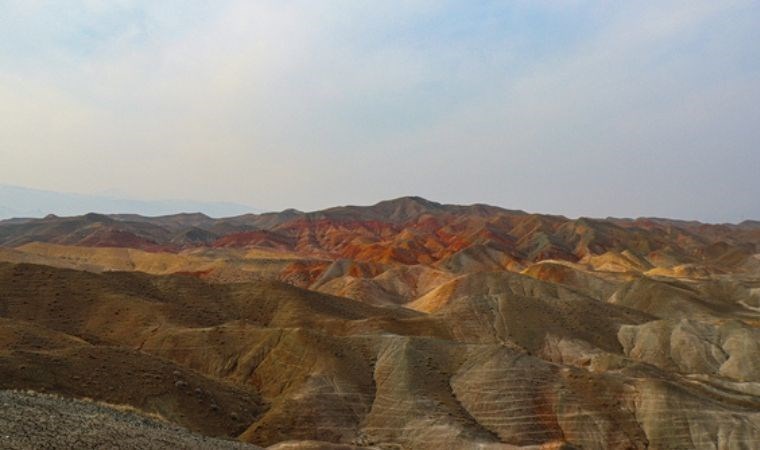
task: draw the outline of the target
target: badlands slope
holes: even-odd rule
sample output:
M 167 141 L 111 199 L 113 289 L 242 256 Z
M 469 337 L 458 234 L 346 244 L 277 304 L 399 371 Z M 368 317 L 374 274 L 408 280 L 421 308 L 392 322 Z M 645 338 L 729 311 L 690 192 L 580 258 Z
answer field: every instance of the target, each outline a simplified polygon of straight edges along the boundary
M 445 205 L 410 196 L 367 207 L 340 207 L 306 214 L 295 210 L 219 219 L 193 214 L 147 218 L 127 214 L 0 221 L 0 346 L 0 389 L 31 390 L 125 406 L 183 428 L 188 447 L 203 447 L 201 436 L 276 448 L 568 448 L 752 449 L 760 445 L 760 233 L 757 223 L 715 225 L 660 219 L 571 219 L 506 210 L 485 205 Z M 0 434 L 20 441 L 23 417 L 0 423 Z M 40 401 L 10 397 L 26 405 Z

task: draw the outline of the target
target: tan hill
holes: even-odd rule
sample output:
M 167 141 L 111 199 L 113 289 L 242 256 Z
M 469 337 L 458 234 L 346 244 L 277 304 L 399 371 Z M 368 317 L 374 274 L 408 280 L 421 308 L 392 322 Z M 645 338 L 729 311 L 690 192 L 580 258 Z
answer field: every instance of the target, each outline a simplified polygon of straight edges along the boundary
M 135 273 L 92 273 L 25 264 L 0 264 L 0 367 L 2 388 L 31 389 L 133 406 L 205 435 L 236 438 L 262 446 L 321 448 L 309 440 L 356 446 L 427 448 L 499 448 L 540 445 L 550 448 L 708 448 L 710 443 L 753 442 L 760 437 L 760 379 L 755 341 L 759 321 L 751 308 L 757 296 L 755 285 L 730 281 L 691 282 L 687 287 L 672 281 L 647 280 L 622 281 L 610 304 L 584 293 L 580 287 L 558 284 L 508 272 L 476 273 L 445 281 L 409 304 L 411 308 L 379 307 L 269 281 L 213 285 L 191 276 L 157 276 Z M 659 288 L 689 306 L 677 320 L 673 310 L 652 309 L 648 295 Z M 725 307 L 703 309 L 707 297 Z M 725 314 L 734 314 L 734 322 L 725 322 Z

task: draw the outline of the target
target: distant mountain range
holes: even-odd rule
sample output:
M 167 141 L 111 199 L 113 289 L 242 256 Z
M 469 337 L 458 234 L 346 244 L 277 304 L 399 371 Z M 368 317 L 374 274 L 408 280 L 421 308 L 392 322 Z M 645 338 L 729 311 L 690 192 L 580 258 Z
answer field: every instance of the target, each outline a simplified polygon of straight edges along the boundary
M 92 195 L 55 192 L 8 185 L 0 185 L 0 219 L 15 218 L 37 218 L 52 214 L 63 216 L 81 215 L 91 212 L 106 213 L 131 213 L 146 216 L 156 216 L 172 214 L 183 212 L 198 212 L 213 217 L 226 217 L 261 211 L 256 208 L 240 204 L 228 202 L 204 202 L 185 200 L 160 200 L 152 201 L 120 198 L 116 196 L 102 195 Z
M 34 242 L 91 247 L 118 247 L 154 251 L 177 252 L 192 248 L 241 249 L 265 249 L 326 259 L 348 259 L 376 264 L 432 264 L 455 271 L 463 267 L 473 270 L 521 270 L 533 263 L 548 259 L 576 262 L 598 256 L 616 259 L 625 251 L 637 255 L 622 258 L 627 266 L 634 259 L 637 267 L 658 267 L 665 259 L 671 264 L 698 264 L 710 272 L 756 262 L 753 255 L 760 249 L 760 226 L 750 220 L 741 224 L 706 224 L 698 222 L 656 218 L 616 219 L 567 218 L 562 216 L 529 213 L 482 204 L 466 205 L 441 204 L 418 197 L 404 197 L 366 206 L 340 206 L 312 212 L 289 210 L 259 214 L 248 213 L 226 218 L 213 218 L 201 213 L 185 213 L 147 217 L 143 215 L 90 213 L 66 217 L 50 214 L 40 219 L 14 219 L 0 222 L 0 247 L 17 247 Z M 108 210 L 126 210 L 113 204 Z

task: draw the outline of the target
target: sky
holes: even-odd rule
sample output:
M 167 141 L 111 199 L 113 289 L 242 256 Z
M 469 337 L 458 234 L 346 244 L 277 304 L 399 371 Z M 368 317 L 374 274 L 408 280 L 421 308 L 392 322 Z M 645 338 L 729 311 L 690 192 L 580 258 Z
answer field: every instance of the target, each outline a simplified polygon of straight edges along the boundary
M 83 194 L 115 193 L 129 198 L 236 202 L 267 210 L 314 210 L 343 204 L 371 204 L 384 199 L 414 194 L 445 203 L 488 203 L 514 209 L 576 216 L 658 216 L 718 222 L 760 218 L 760 2 L 743 0 L 634 1 L 624 2 L 569 0 L 461 1 L 195 0 L 0 0 L 0 184 Z

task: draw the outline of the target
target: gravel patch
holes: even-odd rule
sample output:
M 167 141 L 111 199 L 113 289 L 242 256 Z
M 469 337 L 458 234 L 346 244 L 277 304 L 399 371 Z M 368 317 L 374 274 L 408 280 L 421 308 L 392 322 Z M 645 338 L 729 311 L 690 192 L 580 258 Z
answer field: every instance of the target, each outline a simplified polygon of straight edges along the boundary
M 11 391 L 0 391 L 0 448 L 11 450 L 44 449 L 228 449 L 254 450 L 260 447 L 237 442 L 217 439 L 193 433 L 186 429 L 135 412 L 113 408 L 92 402 L 29 392 Z

